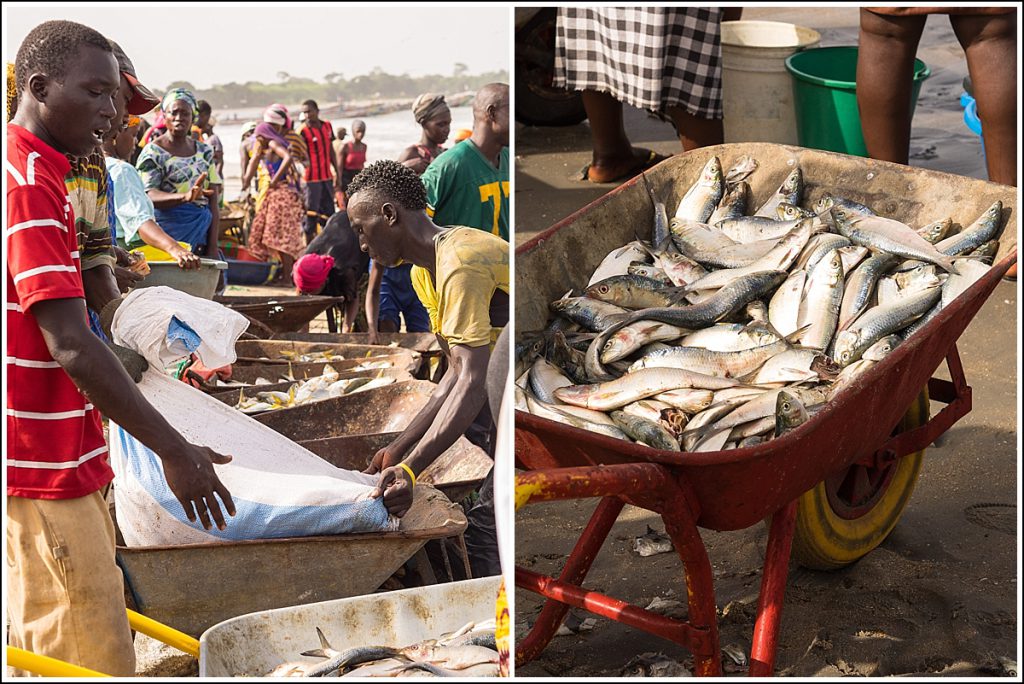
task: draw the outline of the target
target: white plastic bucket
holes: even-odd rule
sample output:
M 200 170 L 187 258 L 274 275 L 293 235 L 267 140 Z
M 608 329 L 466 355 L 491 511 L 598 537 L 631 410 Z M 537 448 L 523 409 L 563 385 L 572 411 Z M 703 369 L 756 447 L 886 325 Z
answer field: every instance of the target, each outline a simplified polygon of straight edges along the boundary
M 733 21 L 721 23 L 721 36 L 723 92 L 724 138 L 726 143 L 754 141 L 797 145 L 797 129 L 792 82 L 785 66 L 785 59 L 797 51 L 818 46 L 821 34 L 812 29 L 782 22 L 762 21 Z

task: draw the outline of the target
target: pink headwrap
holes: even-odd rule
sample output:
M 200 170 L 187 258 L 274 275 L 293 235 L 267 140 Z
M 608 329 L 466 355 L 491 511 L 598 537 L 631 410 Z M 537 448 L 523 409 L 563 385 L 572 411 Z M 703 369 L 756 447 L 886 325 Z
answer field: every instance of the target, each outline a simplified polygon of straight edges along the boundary
M 303 292 L 314 292 L 320 289 L 326 281 L 329 273 L 334 263 L 334 258 L 328 255 L 306 254 L 295 262 L 292 273 L 293 280 L 297 288 Z

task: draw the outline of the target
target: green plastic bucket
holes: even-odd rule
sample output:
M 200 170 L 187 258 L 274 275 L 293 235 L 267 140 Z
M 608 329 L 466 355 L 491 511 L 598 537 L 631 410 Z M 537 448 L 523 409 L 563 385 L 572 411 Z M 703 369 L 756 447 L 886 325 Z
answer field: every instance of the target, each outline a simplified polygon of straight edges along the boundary
M 856 69 L 858 48 L 854 46 L 818 48 L 796 53 L 786 59 L 786 67 L 792 77 L 799 146 L 867 157 L 867 152 L 862 133 L 856 97 Z M 922 82 L 930 76 L 930 69 L 921 59 L 915 59 L 911 96 L 911 116 L 915 108 Z

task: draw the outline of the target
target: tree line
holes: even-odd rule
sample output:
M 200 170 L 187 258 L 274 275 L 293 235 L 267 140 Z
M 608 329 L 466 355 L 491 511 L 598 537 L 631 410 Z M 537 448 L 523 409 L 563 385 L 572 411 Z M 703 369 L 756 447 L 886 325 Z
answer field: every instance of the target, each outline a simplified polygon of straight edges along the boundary
M 378 67 L 367 74 L 346 78 L 342 72 L 332 72 L 325 75 L 322 82 L 281 72 L 277 74 L 278 82 L 268 83 L 253 81 L 215 85 L 208 89 L 196 88 L 188 81 L 177 81 L 169 84 L 167 90 L 179 87 L 187 88 L 196 94 L 196 98 L 206 100 L 215 108 L 238 108 L 262 106 L 270 102 L 295 103 L 314 98 L 322 108 L 337 103 L 368 100 L 414 97 L 424 92 L 451 94 L 468 91 L 474 91 L 491 82 L 508 82 L 508 72 L 504 70 L 469 75 L 464 64 L 456 64 L 451 76 L 435 74 L 415 77 L 406 74 L 396 75 L 387 73 Z

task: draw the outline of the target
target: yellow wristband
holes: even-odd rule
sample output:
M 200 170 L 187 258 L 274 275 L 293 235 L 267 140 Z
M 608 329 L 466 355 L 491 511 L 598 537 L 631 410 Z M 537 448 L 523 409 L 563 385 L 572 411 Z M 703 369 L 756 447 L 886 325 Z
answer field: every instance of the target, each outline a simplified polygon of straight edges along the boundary
M 408 465 L 403 462 L 399 462 L 398 466 L 404 469 L 408 474 L 411 479 L 413 487 L 416 482 L 416 477 L 412 470 Z

